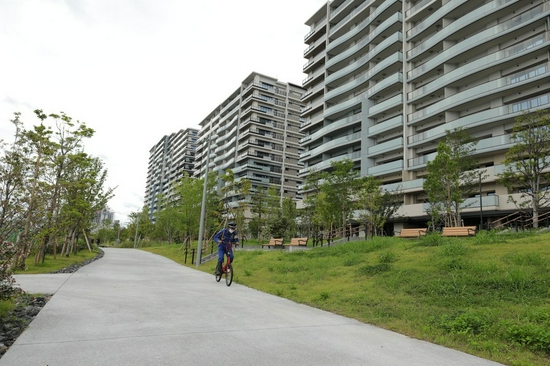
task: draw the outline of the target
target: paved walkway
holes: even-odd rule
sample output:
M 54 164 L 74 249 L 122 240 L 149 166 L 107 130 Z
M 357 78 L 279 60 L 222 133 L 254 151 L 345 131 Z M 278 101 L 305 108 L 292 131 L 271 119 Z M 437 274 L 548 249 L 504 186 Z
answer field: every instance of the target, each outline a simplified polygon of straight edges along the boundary
M 156 365 L 293 366 L 333 366 L 337 365 L 400 366 L 494 366 L 499 364 L 429 343 L 410 338 L 248 288 L 235 283 L 230 287 L 215 281 L 213 275 L 182 266 L 166 258 L 139 250 L 105 248 L 105 256 L 71 274 L 39 275 L 17 275 L 16 280 L 23 289 L 32 293 L 55 293 L 51 299 L 0 361 L 0 366 L 89 366 L 108 365 L 121 366 Z

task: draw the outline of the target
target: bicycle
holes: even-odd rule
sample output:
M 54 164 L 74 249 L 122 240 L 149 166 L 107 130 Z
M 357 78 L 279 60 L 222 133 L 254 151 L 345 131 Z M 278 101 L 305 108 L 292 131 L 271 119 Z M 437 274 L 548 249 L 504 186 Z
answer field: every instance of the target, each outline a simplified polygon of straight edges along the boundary
M 233 270 L 230 257 L 228 254 L 231 250 L 231 243 L 226 244 L 227 251 L 226 260 L 222 265 L 222 272 L 218 274 L 216 272 L 215 276 L 216 282 L 220 282 L 222 276 L 225 276 L 225 281 L 227 286 L 231 286 L 233 279 Z

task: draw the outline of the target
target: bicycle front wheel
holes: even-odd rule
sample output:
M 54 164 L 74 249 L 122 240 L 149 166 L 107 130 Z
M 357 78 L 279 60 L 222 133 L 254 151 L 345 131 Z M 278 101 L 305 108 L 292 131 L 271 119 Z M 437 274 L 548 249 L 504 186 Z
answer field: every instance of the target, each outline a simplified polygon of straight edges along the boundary
M 227 270 L 225 274 L 225 277 L 226 285 L 229 286 L 232 284 L 233 278 L 233 269 L 231 264 L 229 264 Z

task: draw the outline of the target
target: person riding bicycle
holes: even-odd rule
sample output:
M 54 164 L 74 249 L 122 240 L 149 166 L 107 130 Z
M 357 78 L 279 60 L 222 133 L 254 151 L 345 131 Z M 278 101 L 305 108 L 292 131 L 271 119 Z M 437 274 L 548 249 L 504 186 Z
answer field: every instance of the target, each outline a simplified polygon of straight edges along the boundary
M 227 255 L 233 263 L 234 257 L 232 249 L 232 245 L 240 243 L 237 235 L 236 226 L 234 222 L 227 223 L 227 227 L 221 230 L 215 235 L 213 239 L 218 245 L 218 261 L 216 269 L 216 274 L 220 275 L 222 271 L 222 264 L 224 259 L 224 255 Z M 233 244 L 229 247 L 228 244 Z

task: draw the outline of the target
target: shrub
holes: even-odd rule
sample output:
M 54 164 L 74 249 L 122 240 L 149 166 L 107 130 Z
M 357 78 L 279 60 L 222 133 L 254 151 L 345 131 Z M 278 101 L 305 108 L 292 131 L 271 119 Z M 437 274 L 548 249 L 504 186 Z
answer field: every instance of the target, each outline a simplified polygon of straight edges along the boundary
M 388 252 L 381 253 L 378 258 L 380 264 L 381 263 L 392 263 L 396 261 L 397 259 L 397 257 L 395 253 L 391 251 L 386 251 Z
M 542 327 L 531 323 L 519 325 L 514 325 L 509 328 L 506 333 L 506 337 L 511 341 L 527 347 L 535 351 L 543 352 L 550 355 L 550 328 L 546 327 Z
M 444 243 L 446 239 L 443 237 L 437 232 L 431 232 L 433 233 L 429 233 L 423 237 L 421 239 L 416 245 L 421 246 L 428 246 L 426 247 L 438 246 L 442 245 Z
M 0 243 L 0 300 L 7 300 L 16 294 L 20 292 L 20 289 L 13 287 L 14 283 L 12 266 L 12 262 L 15 258 L 16 252 L 16 248 L 14 244 L 10 242 L 1 240 Z
M 481 313 L 469 312 L 462 312 L 464 313 L 459 313 L 448 316 L 446 315 L 441 318 L 441 326 L 450 333 L 476 335 L 482 334 L 489 327 L 492 322 L 487 316 Z

